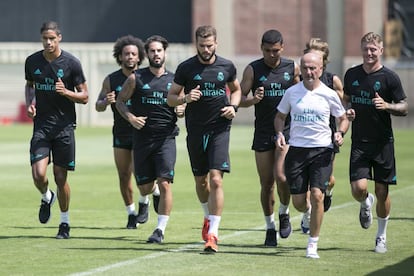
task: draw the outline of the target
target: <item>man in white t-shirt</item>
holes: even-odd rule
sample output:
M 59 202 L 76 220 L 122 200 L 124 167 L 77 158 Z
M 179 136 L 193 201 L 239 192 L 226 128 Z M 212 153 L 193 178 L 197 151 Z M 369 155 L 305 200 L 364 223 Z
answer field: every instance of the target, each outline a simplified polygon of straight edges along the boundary
M 276 146 L 281 151 L 286 142 L 283 132 L 284 122 L 289 112 L 291 117 L 290 137 L 289 141 L 290 147 L 285 160 L 285 172 L 290 188 L 294 207 L 301 212 L 309 212 L 312 205 L 310 224 L 310 236 L 308 242 L 306 257 L 313 258 L 319 258 L 317 251 L 317 244 L 324 212 L 323 202 L 324 192 L 327 187 L 332 169 L 333 148 L 332 133 L 329 124 L 330 114 L 338 119 L 338 130 L 334 135 L 334 142 L 340 147 L 343 143 L 343 137 L 349 126 L 349 122 L 346 116 L 344 108 L 336 92 L 325 85 L 319 79 L 323 71 L 323 62 L 320 54 L 312 52 L 304 55 L 301 59 L 300 69 L 303 81 L 287 89 L 278 107 L 278 112 L 275 118 Z M 310 188 L 311 202 L 307 204 L 306 193 Z

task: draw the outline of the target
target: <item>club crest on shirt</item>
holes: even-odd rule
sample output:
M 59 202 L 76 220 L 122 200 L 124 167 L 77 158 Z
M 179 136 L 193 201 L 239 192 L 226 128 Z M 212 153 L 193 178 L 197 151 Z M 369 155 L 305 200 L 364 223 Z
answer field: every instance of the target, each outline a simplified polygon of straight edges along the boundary
M 62 78 L 64 75 L 63 69 L 58 69 L 58 70 L 56 74 L 58 78 Z
M 222 81 L 224 80 L 224 74 L 221 72 L 220 71 L 217 75 L 217 80 Z
M 374 84 L 373 88 L 375 92 L 376 90 L 376 92 L 380 91 L 381 87 L 381 83 L 378 81 L 377 80 Z
M 291 77 L 290 76 L 288 72 L 284 72 L 284 80 L 289 81 Z

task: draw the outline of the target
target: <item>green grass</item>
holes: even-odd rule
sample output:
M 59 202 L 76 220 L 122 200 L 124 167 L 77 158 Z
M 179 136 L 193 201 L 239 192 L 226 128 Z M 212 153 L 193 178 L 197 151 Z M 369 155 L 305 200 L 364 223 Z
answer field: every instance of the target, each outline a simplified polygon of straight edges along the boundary
M 259 187 L 253 153 L 250 149 L 252 136 L 252 127 L 233 126 L 231 144 L 232 172 L 224 177 L 225 207 L 220 228 L 219 254 L 211 255 L 201 254 L 203 246 L 200 235 L 202 213 L 196 197 L 185 145 L 185 132 L 184 127 L 178 139 L 178 156 L 175 182 L 173 186 L 174 206 L 163 245 L 145 243 L 156 224 L 156 214 L 151 210 L 151 219 L 137 230 L 124 230 L 127 217 L 122 201 L 112 154 L 111 128 L 80 128 L 76 131 L 77 139 L 77 172 L 69 173 L 72 195 L 70 213 L 71 227 L 71 240 L 55 240 L 59 221 L 58 204 L 53 205 L 51 221 L 45 225 L 40 224 L 37 218 L 40 196 L 32 182 L 28 155 L 31 125 L 0 126 L 0 181 L 1 185 L 0 202 L 0 275 L 129 275 L 142 273 L 153 275 L 383 275 L 411 275 L 414 264 L 414 202 L 412 198 L 414 188 L 411 184 L 414 177 L 413 163 L 414 149 L 411 142 L 414 131 L 406 130 L 396 131 L 396 149 L 399 184 L 391 189 L 392 211 L 387 234 L 389 250 L 387 254 L 377 254 L 372 251 L 377 227 L 376 220 L 370 229 L 364 230 L 359 226 L 358 215 L 359 206 L 351 197 L 348 179 L 349 139 L 336 159 L 335 172 L 337 183 L 335 189 L 332 208 L 325 216 L 320 237 L 319 252 L 321 259 L 313 260 L 304 258 L 307 236 L 299 233 L 300 216 L 291 205 L 292 224 L 294 231 L 288 239 L 279 241 L 278 248 L 263 248 L 264 222 L 259 202 Z M 54 189 L 53 177 L 49 166 L 48 175 Z M 373 193 L 373 182 L 369 190 Z

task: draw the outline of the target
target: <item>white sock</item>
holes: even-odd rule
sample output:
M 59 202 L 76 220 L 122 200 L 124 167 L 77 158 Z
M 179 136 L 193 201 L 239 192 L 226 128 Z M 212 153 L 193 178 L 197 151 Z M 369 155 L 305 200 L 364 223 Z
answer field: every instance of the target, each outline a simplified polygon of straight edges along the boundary
M 208 234 L 212 234 L 218 237 L 218 233 L 219 225 L 221 220 L 221 216 L 211 215 L 207 216 L 209 217 L 210 225 L 209 229 Z
M 270 216 L 265 216 L 266 228 L 267 229 L 275 229 L 274 214 L 273 212 Z
M 287 205 L 283 205 L 285 204 L 280 203 L 279 210 L 279 214 L 289 214 L 289 206 Z
M 201 206 L 203 210 L 204 214 L 205 219 L 206 218 L 209 218 L 209 215 L 208 202 L 204 202 L 206 203 L 201 203 Z
M 153 192 L 153 195 L 158 196 L 160 196 L 160 191 L 158 185 L 159 184 L 155 184 L 155 188 Z
M 50 203 L 52 197 L 52 193 L 51 193 L 50 189 L 46 189 L 48 190 L 43 194 L 42 195 L 42 200 L 48 202 L 46 203 Z
M 66 212 L 62 212 L 61 211 L 60 218 L 61 223 L 65 223 L 69 224 L 69 213 L 68 211 Z
M 147 203 L 149 203 L 149 199 L 148 195 L 142 196 L 141 194 L 139 197 L 139 203 L 149 204 Z
M 158 215 L 158 221 L 157 228 L 161 230 L 163 234 L 164 234 L 169 218 L 169 216 L 165 215 Z
M 377 237 L 383 236 L 382 237 L 386 238 L 386 234 L 387 226 L 389 218 L 389 216 L 388 216 L 384 218 L 377 217 L 378 222 L 378 226 Z
M 133 203 L 131 204 L 127 206 L 126 205 L 126 210 L 128 214 L 128 215 L 135 214 L 135 204 Z
M 308 239 L 308 243 L 313 243 L 317 244 L 319 239 L 319 237 L 309 237 Z

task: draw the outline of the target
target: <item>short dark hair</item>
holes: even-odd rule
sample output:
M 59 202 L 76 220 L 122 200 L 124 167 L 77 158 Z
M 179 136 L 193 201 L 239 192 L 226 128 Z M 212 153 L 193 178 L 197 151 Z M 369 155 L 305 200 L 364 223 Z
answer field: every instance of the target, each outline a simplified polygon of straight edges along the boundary
M 119 65 L 123 64 L 119 61 L 119 57 L 122 53 L 123 48 L 126 46 L 130 45 L 134 45 L 138 48 L 138 52 L 139 60 L 138 65 L 140 65 L 145 58 L 145 54 L 143 41 L 139 38 L 135 37 L 131 35 L 128 35 L 118 38 L 114 45 L 113 50 L 113 56 L 116 60 L 116 61 Z
M 281 33 L 277 30 L 272 29 L 265 32 L 262 37 L 261 43 L 263 44 L 265 43 L 270 44 L 274 44 L 280 42 L 278 43 L 283 44 L 283 38 Z
M 214 27 L 209 25 L 204 25 L 206 26 L 201 26 L 196 29 L 195 36 L 196 42 L 200 36 L 200 38 L 206 38 L 211 36 L 215 37 L 214 38 L 215 41 L 217 37 L 217 32 L 215 28 Z
M 58 23 L 54 21 L 48 21 L 43 23 L 40 29 L 40 34 L 41 34 L 45 31 L 50 30 L 54 31 L 58 36 L 59 34 L 60 36 L 61 32 L 59 28 Z
M 144 45 L 146 53 L 148 53 L 149 45 L 150 44 L 153 42 L 159 42 L 163 45 L 163 49 L 165 50 L 167 49 L 169 44 L 167 40 L 163 37 L 159 35 L 152 35 L 154 36 L 150 36 L 145 42 L 145 45 Z

